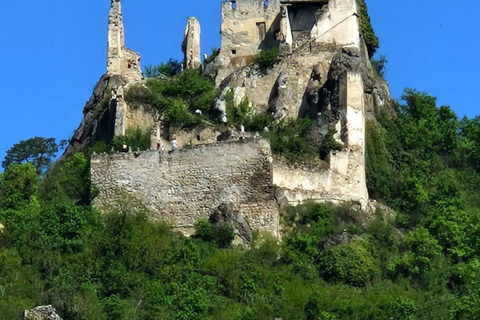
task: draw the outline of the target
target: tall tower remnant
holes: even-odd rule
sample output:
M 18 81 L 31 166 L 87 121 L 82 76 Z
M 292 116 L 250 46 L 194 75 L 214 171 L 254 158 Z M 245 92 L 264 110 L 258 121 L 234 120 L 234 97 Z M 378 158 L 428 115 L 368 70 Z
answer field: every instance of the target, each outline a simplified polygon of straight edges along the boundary
M 108 20 L 108 32 L 107 55 L 107 74 L 112 75 L 121 75 L 133 81 L 141 81 L 143 78 L 140 66 L 140 61 L 141 57 L 140 54 L 125 47 L 125 39 L 123 17 L 122 13 L 121 0 L 111 0 L 111 5 Z

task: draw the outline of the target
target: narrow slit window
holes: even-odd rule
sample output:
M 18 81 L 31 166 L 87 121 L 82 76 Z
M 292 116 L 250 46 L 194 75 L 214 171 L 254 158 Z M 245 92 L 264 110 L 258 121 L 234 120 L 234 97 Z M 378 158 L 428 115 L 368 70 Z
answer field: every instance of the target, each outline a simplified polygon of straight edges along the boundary
M 258 38 L 260 42 L 264 40 L 266 37 L 266 23 L 264 22 L 260 22 L 256 24 L 258 25 L 257 26 Z

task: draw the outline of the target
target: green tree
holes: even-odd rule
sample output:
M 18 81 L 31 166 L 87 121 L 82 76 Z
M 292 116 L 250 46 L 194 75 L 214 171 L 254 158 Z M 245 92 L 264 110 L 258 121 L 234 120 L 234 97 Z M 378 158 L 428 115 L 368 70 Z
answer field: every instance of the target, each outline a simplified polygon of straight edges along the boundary
M 58 152 L 59 148 L 54 138 L 49 138 L 36 137 L 23 141 L 21 141 L 10 148 L 7 153 L 2 165 L 5 168 L 14 163 L 31 163 L 37 168 L 38 172 L 43 172 L 50 164 Z
M 28 163 L 26 164 L 13 164 L 7 167 L 6 171 L 0 176 L 0 209 L 15 209 L 27 205 L 36 198 L 38 192 L 39 178 L 36 168 L 32 164 Z

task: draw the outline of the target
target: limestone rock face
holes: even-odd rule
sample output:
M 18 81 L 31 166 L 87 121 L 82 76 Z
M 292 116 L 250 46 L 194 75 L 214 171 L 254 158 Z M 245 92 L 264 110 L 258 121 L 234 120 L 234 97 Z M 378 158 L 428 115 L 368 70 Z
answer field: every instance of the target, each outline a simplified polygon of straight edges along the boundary
M 189 17 L 187 23 L 187 25 L 185 30 L 184 39 L 182 43 L 182 49 L 184 56 L 183 67 L 186 69 L 194 69 L 198 68 L 201 64 L 201 60 L 200 56 L 201 54 L 200 39 L 201 30 L 200 23 L 195 17 Z
M 119 87 L 126 86 L 128 81 L 125 77 L 118 75 L 109 75 L 107 74 L 102 76 L 97 84 L 91 97 L 84 107 L 84 117 L 80 125 L 71 139 L 68 147 L 65 152 L 66 156 L 83 150 L 97 141 L 103 141 L 108 142 L 113 138 L 115 130 L 116 104 L 111 102 L 112 92 L 116 92 Z
M 148 116 L 138 115 L 141 111 L 131 113 L 125 100 L 125 95 L 130 87 L 144 85 L 144 80 L 140 65 L 140 54 L 125 47 L 124 26 L 121 5 L 121 0 L 111 0 L 111 7 L 109 12 L 108 21 L 107 64 L 107 73 L 101 77 L 84 109 L 84 118 L 72 137 L 64 156 L 81 151 L 99 141 L 110 142 L 114 136 L 124 135 L 128 127 L 136 126 L 144 130 L 154 130 L 154 123 L 157 117 L 152 113 L 142 112 Z
M 62 320 L 60 316 L 57 314 L 55 309 L 50 305 L 46 306 L 40 306 L 30 310 L 24 312 L 24 316 L 23 319 L 26 320 Z

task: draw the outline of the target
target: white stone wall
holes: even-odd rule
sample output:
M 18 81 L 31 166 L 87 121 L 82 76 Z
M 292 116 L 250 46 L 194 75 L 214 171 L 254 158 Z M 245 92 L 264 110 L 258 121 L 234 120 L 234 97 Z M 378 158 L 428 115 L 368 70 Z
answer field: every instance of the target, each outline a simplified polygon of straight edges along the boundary
M 95 201 L 97 207 L 108 210 L 120 197 L 124 193 L 139 200 L 153 212 L 153 218 L 168 221 L 176 228 L 188 234 L 192 233 L 195 222 L 201 218 L 208 218 L 221 203 L 232 202 L 237 210 L 241 212 L 254 230 L 268 231 L 277 236 L 278 231 L 279 216 L 274 202 L 272 176 L 272 161 L 269 142 L 261 139 L 239 142 L 207 145 L 165 153 L 149 151 L 138 154 L 120 153 L 109 155 L 105 154 L 94 156 L 91 162 L 92 183 L 100 192 Z
M 360 29 L 357 15 L 357 7 L 356 0 L 330 0 L 328 4 L 328 11 L 321 16 L 319 18 L 311 32 L 311 37 L 314 38 L 317 43 L 332 44 L 337 46 L 360 47 Z
M 239 67 L 243 67 L 249 64 L 253 61 L 253 57 L 261 49 L 263 44 L 280 43 L 276 39 L 276 33 L 280 32 L 281 10 L 281 3 L 277 0 L 270 0 L 268 7 L 264 6 L 264 0 L 238 0 L 236 3 L 236 9 L 232 8 L 232 3 L 228 1 L 222 2 L 222 24 L 221 28 L 222 40 L 220 53 L 218 60 L 221 67 L 217 79 L 217 83 L 219 83 L 234 70 Z M 265 23 L 266 35 L 266 39 L 259 39 L 258 30 L 258 24 Z

